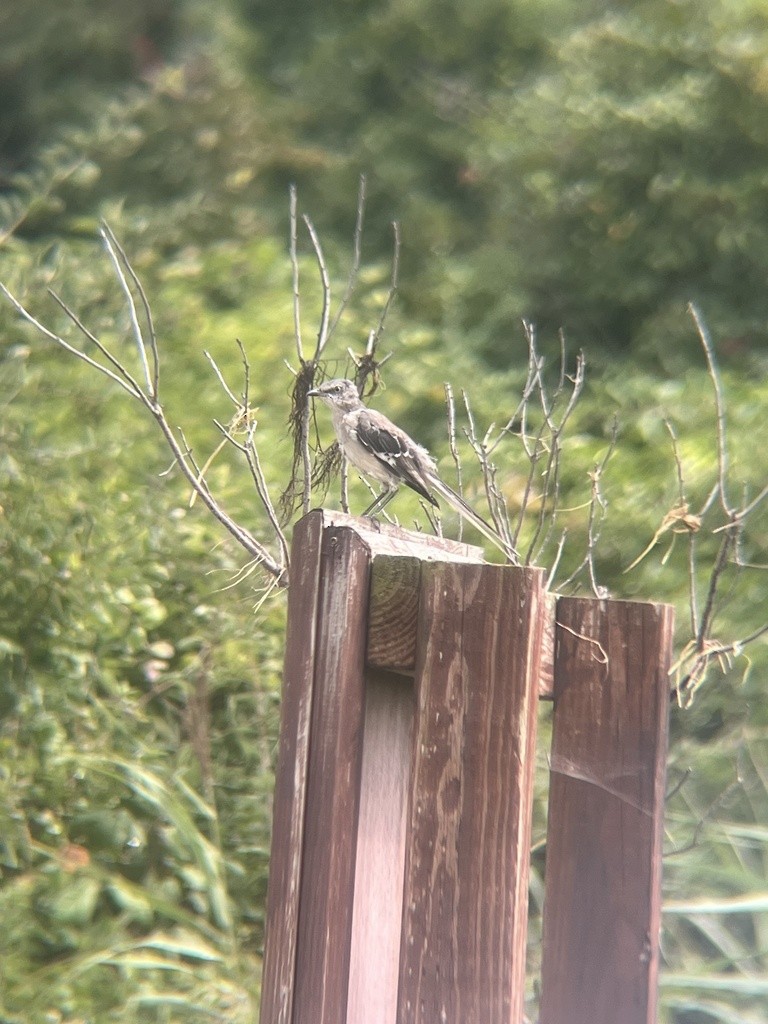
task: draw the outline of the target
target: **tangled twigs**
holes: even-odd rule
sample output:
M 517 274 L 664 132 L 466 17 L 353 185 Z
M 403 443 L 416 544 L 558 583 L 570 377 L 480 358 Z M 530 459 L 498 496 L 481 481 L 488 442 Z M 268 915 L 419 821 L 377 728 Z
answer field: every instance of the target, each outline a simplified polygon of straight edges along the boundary
M 352 261 L 345 289 L 335 314 L 331 318 L 332 296 L 330 275 L 319 237 L 310 218 L 304 214 L 301 218 L 310 240 L 320 280 L 322 299 L 319 321 L 314 348 L 311 355 L 306 355 L 303 341 L 300 293 L 300 270 L 298 249 L 299 221 L 296 190 L 292 187 L 290 197 L 290 257 L 292 265 L 294 332 L 298 368 L 290 368 L 294 374 L 289 419 L 289 432 L 293 440 L 292 466 L 288 482 L 280 498 L 279 505 L 282 521 L 288 521 L 299 507 L 304 515 L 309 511 L 313 488 L 325 491 L 331 479 L 341 470 L 342 489 L 341 502 L 344 511 L 348 511 L 346 467 L 336 444 L 324 450 L 310 442 L 311 406 L 308 395 L 318 380 L 326 375 L 324 353 L 355 290 L 360 270 L 366 194 L 366 178 L 361 176 L 359 186 Z M 389 356 L 378 359 L 377 348 L 384 330 L 386 320 L 397 291 L 400 244 L 399 226 L 394 224 L 394 249 L 390 287 L 376 327 L 370 331 L 364 353 L 359 356 L 347 350 L 355 368 L 354 378 L 361 394 L 371 394 L 379 384 L 379 370 Z
M 758 566 L 748 566 L 740 555 L 749 518 L 768 496 L 768 485 L 762 487 L 752 500 L 745 498 L 740 508 L 729 497 L 732 486 L 729 458 L 725 393 L 710 334 L 699 310 L 691 303 L 689 310 L 705 355 L 715 405 L 715 433 L 716 473 L 714 482 L 700 508 L 692 511 L 686 491 L 683 466 L 674 429 L 667 423 L 677 472 L 678 494 L 676 504 L 664 516 L 651 541 L 626 571 L 638 565 L 665 534 L 685 536 L 688 546 L 688 609 L 690 636 L 671 670 L 674 691 L 680 703 L 689 703 L 714 662 L 724 671 L 730 668 L 735 658 L 744 655 L 746 648 L 768 632 L 768 622 L 734 641 L 722 641 L 714 636 L 715 624 L 722 602 L 727 580 L 745 568 L 765 568 Z M 718 538 L 717 548 L 702 585 L 700 547 L 702 538 Z M 712 517 L 717 517 L 721 520 L 712 526 Z M 671 545 L 662 561 L 667 559 L 672 550 Z
M 255 563 L 281 587 L 288 584 L 288 552 L 284 537 L 278 526 L 260 471 L 254 436 L 255 423 L 249 426 L 245 445 L 236 442 L 231 434 L 225 435 L 245 456 L 257 486 L 257 491 L 274 533 L 276 551 L 272 550 L 228 514 L 206 483 L 205 468 L 198 466 L 182 432 L 176 432 L 171 426 L 160 401 L 161 383 L 161 368 L 156 335 L 148 297 L 124 250 L 109 227 L 105 223 L 101 230 L 101 237 L 127 305 L 132 335 L 137 348 L 141 370 L 141 382 L 82 321 L 74 311 L 56 294 L 51 293 L 54 300 L 88 344 L 93 345 L 101 359 L 96 358 L 66 340 L 43 324 L 1 283 L 0 289 L 20 316 L 44 336 L 115 383 L 146 409 L 155 421 L 172 453 L 174 460 L 195 494 L 215 518 L 244 549 Z M 225 384 L 225 389 L 243 415 L 248 408 L 247 384 L 242 404 Z M 225 383 L 217 369 L 220 382 Z M 246 360 L 246 382 L 248 377 Z

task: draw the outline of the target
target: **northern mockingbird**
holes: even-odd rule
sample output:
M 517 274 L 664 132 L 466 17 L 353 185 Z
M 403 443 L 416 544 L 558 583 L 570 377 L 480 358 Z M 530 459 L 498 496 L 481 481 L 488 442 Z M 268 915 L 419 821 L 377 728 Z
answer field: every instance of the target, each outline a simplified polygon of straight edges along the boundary
M 513 561 L 517 561 L 516 554 L 498 533 L 438 476 L 436 463 L 428 451 L 380 412 L 367 408 L 360 398 L 356 385 L 348 379 L 333 379 L 308 392 L 309 396 L 321 399 L 330 407 L 334 428 L 340 448 L 344 455 L 361 474 L 382 484 L 384 489 L 363 514 L 370 517 L 383 510 L 403 483 L 434 506 L 439 505 L 432 492 L 437 494 L 458 513 L 489 539 Z

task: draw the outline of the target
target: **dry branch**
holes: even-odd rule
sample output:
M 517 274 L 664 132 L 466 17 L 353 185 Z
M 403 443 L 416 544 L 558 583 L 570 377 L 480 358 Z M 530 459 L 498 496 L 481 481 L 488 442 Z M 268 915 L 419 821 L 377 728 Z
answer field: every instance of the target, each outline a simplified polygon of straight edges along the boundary
M 101 232 L 103 242 L 129 310 L 131 332 L 138 351 L 144 379 L 142 385 L 128 369 L 58 296 L 51 292 L 54 300 L 85 340 L 94 346 L 105 362 L 95 359 L 48 328 L 30 312 L 0 283 L 0 289 L 23 319 L 32 325 L 38 332 L 117 384 L 148 411 L 155 421 L 172 453 L 174 461 L 195 493 L 214 517 L 280 587 L 288 584 L 288 559 L 285 538 L 276 526 L 273 509 L 265 487 L 256 488 L 275 535 L 278 550 L 274 552 L 228 514 L 208 487 L 204 473 L 196 463 L 182 433 L 179 440 L 167 419 L 159 399 L 160 387 L 160 363 L 154 325 L 146 293 L 127 256 L 108 226 L 104 225 Z M 244 453 L 247 459 L 253 460 L 252 433 L 251 444 Z M 143 312 L 145 323 L 142 328 L 136 298 Z M 228 396 L 239 405 L 230 389 L 225 387 Z
M 755 498 L 738 508 L 728 498 L 731 485 L 727 430 L 728 425 L 724 389 L 711 336 L 701 314 L 694 304 L 688 305 L 704 353 L 715 405 L 715 445 L 717 465 L 716 480 L 698 514 L 691 514 L 687 500 L 683 467 L 674 430 L 667 424 L 671 438 L 678 482 L 679 504 L 666 515 L 650 544 L 639 558 L 644 557 L 663 532 L 686 533 L 688 537 L 689 614 L 690 636 L 672 669 L 675 680 L 675 691 L 680 702 L 690 702 L 714 661 L 725 671 L 731 665 L 733 658 L 743 654 L 747 646 L 768 633 L 768 622 L 735 641 L 724 642 L 714 636 L 714 627 L 728 568 L 745 568 L 740 552 L 749 517 L 768 494 L 768 485 L 764 486 Z M 709 535 L 721 537 L 718 548 L 708 572 L 702 599 L 697 584 L 699 565 L 698 538 L 704 532 L 705 516 L 713 510 L 716 498 L 725 521 L 706 531 Z

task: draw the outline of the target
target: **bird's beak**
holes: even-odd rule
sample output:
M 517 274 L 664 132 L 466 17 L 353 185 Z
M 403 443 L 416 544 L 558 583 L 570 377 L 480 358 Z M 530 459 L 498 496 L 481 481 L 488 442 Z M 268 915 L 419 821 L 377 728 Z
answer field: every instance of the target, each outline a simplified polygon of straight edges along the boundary
M 320 392 L 316 389 L 311 389 L 306 393 L 308 398 L 309 397 L 316 397 L 320 395 Z

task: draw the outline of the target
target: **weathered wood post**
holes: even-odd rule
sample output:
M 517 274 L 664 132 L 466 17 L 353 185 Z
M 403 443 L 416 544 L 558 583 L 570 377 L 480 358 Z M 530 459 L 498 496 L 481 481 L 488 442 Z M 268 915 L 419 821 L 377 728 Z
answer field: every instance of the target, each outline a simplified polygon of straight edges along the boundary
M 661 907 L 661 852 L 670 693 L 668 671 L 671 657 L 673 614 L 669 605 L 574 598 L 557 600 L 554 669 L 554 711 L 547 844 L 540 1024 L 655 1024 Z
M 294 534 L 282 719 L 276 783 L 261 1024 L 505 1024 L 522 1019 L 531 797 L 544 597 L 542 571 L 483 564 L 478 549 L 384 527 L 379 532 L 365 521 L 316 510 L 299 523 Z

